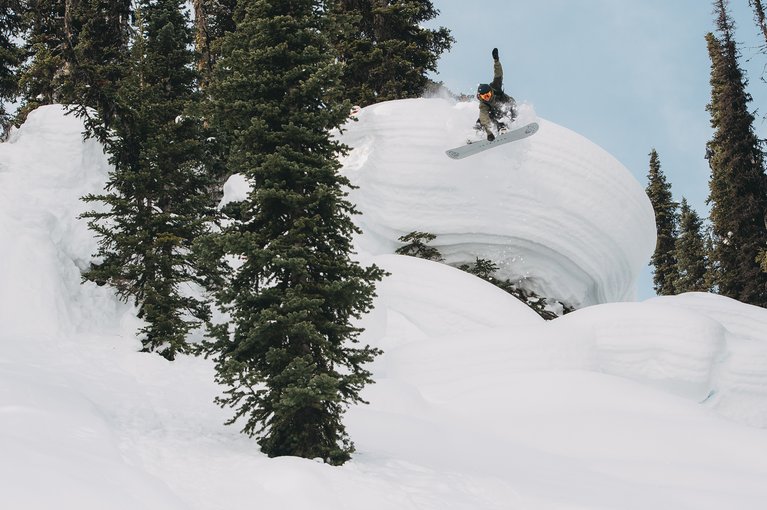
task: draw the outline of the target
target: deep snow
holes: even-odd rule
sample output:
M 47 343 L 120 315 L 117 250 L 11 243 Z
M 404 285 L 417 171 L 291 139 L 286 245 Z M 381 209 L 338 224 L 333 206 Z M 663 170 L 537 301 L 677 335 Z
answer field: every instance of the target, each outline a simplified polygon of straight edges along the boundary
M 655 223 L 653 209 L 643 189 L 626 168 L 604 150 L 574 132 L 538 117 L 531 106 L 522 103 L 515 127 L 537 120 L 541 129 L 531 137 L 457 161 L 446 158 L 445 150 L 477 136 L 473 129 L 478 110 L 477 101 L 456 103 L 443 99 L 412 99 L 382 103 L 363 109 L 341 138 L 353 149 L 346 159 L 344 172 L 360 188 L 351 195 L 364 215 L 359 219 L 366 236 L 360 242 L 361 249 L 375 254 L 392 253 L 399 245 L 397 238 L 416 230 L 438 235 L 435 243 L 450 264 L 473 263 L 476 257 L 491 259 L 499 265 L 499 277 L 512 279 L 541 295 L 566 302 L 575 307 L 636 298 L 636 280 L 655 248 Z
M 77 198 L 102 186 L 109 166 L 96 144 L 80 141 L 81 124 L 57 107 L 38 108 L 12 140 L 0 148 L 0 509 L 275 509 L 352 510 L 550 509 L 759 510 L 767 496 L 767 311 L 718 296 L 698 294 L 590 306 L 548 323 L 512 297 L 485 282 L 447 265 L 384 253 L 399 233 L 419 229 L 435 232 L 454 253 L 490 254 L 530 232 L 532 245 L 556 241 L 556 247 L 529 251 L 525 258 L 551 251 L 545 263 L 527 259 L 525 267 L 563 272 L 546 288 L 567 290 L 587 302 L 626 299 L 647 256 L 647 206 L 617 162 L 575 134 L 542 120 L 541 138 L 525 146 L 494 149 L 464 168 L 443 156 L 451 141 L 440 129 L 423 132 L 423 144 L 393 131 L 409 124 L 420 134 L 422 118 L 472 118 L 471 107 L 436 100 L 387 103 L 364 111 L 347 136 L 357 144 L 345 171 L 362 187 L 351 195 L 363 212 L 360 258 L 379 264 L 392 274 L 379 285 L 375 311 L 364 318 L 364 340 L 386 351 L 373 365 L 376 382 L 363 393 L 372 404 L 350 409 L 345 420 L 359 452 L 340 469 L 300 458 L 267 459 L 252 440 L 221 424 L 229 415 L 211 402 L 217 393 L 211 361 L 185 356 L 171 363 L 155 355 L 137 353 L 135 312 L 104 288 L 80 283 L 79 269 L 86 268 L 96 244 L 78 215 L 85 207 Z M 591 169 L 592 187 L 579 186 L 564 175 L 581 167 Z M 226 189 L 229 199 L 242 193 L 246 183 L 232 178 Z M 547 174 L 516 162 L 516 158 L 548 164 Z M 569 277 L 561 267 L 570 264 L 587 268 Z M 391 127 L 370 119 L 389 111 Z M 620 231 L 620 220 L 625 220 L 640 240 Z M 523 229 L 514 226 L 528 222 L 547 230 Z M 417 170 L 403 154 L 418 155 Z M 410 221 L 404 221 L 407 201 L 411 199 Z M 513 204 L 529 196 L 525 209 Z

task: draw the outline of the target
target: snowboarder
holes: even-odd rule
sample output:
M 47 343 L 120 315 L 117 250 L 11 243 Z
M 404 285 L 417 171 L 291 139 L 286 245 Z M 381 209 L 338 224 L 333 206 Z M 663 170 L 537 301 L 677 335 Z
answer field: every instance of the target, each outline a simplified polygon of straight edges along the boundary
M 496 138 L 491 128 L 495 127 L 496 131 L 505 130 L 507 126 L 503 119 L 508 117 L 509 123 L 513 121 L 516 115 L 515 108 L 515 100 L 510 96 L 504 93 L 502 88 L 503 72 L 498 53 L 498 48 L 493 48 L 492 57 L 494 61 L 494 78 L 490 84 L 479 84 L 476 97 L 479 101 L 479 116 L 475 128 L 486 132 L 488 141 L 492 141 Z

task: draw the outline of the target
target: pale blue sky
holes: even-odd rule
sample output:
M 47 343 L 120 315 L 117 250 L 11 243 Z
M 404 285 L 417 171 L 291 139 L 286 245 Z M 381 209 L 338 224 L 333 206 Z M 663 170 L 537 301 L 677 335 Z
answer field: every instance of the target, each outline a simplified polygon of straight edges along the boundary
M 491 49 L 498 46 L 505 73 L 505 90 L 518 100 L 531 103 L 539 116 L 580 133 L 615 156 L 646 186 L 650 149 L 657 149 L 663 170 L 670 182 L 676 200 L 686 197 L 702 217 L 706 217 L 709 169 L 703 154 L 712 132 L 706 107 L 710 97 L 710 65 L 704 35 L 714 30 L 713 5 L 710 0 L 491 0 L 473 3 L 462 0 L 432 0 L 441 15 L 430 24 L 448 27 L 456 40 L 451 52 L 441 56 L 437 78 L 455 92 L 473 93 L 477 83 L 492 79 Z M 767 85 L 760 78 L 767 61 L 767 57 L 758 53 L 760 38 L 748 0 L 730 0 L 730 10 L 736 25 L 736 38 L 741 44 L 741 67 L 747 70 L 753 110 L 758 110 L 755 128 L 760 137 L 767 137 L 767 123 L 762 117 L 767 111 Z M 640 299 L 654 295 L 649 267 L 640 281 Z

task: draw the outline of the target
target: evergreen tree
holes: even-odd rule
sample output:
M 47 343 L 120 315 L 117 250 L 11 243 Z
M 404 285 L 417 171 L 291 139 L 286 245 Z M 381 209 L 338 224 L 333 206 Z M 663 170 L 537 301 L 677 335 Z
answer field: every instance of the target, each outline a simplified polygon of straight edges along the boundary
M 440 262 L 444 260 L 438 249 L 427 244 L 437 238 L 434 234 L 415 231 L 400 237 L 399 242 L 407 243 L 394 252 L 401 255 L 412 256 L 429 260 Z
M 20 37 L 25 29 L 25 13 L 26 7 L 25 0 L 4 0 L 3 5 L 3 11 L 0 17 L 0 140 L 4 138 L 4 134 L 10 122 L 9 114 L 6 110 L 5 103 L 16 99 L 19 91 L 19 78 L 18 73 L 24 57 L 23 49 L 18 45 L 16 39 Z
M 765 12 L 761 0 L 749 0 L 749 5 L 753 8 L 754 12 L 754 18 L 757 25 L 760 30 L 765 41 L 765 48 L 767 48 L 767 19 L 765 16 Z
M 705 285 L 707 289 L 712 292 L 718 292 L 717 284 L 716 283 L 719 279 L 719 264 L 712 256 L 714 249 L 714 242 L 712 228 L 709 224 L 705 229 L 703 233 L 704 243 L 705 247 L 704 252 L 706 255 L 707 270 L 705 278 Z
M 442 53 L 449 50 L 454 41 L 448 29 L 442 27 L 435 30 L 424 28 L 423 23 L 435 18 L 439 13 L 430 0 L 332 0 L 335 25 L 333 32 L 333 42 L 336 52 L 344 66 L 343 83 L 343 97 L 358 105 L 363 106 L 387 100 L 422 96 L 429 83 L 427 72 L 436 71 L 437 61 Z
M 198 71 L 201 77 L 201 85 L 204 89 L 209 82 L 216 59 L 216 43 L 224 34 L 235 30 L 234 17 L 234 11 L 236 4 L 236 0 L 193 0 L 195 27 L 195 45 L 198 55 Z
M 230 149 L 227 160 L 229 172 L 245 175 L 254 186 L 246 199 L 228 205 L 225 212 L 229 217 L 221 232 L 201 242 L 209 267 L 225 265 L 227 260 L 237 259 L 236 267 L 228 268 L 217 290 L 217 301 L 232 319 L 232 333 L 225 324 L 213 328 L 207 352 L 216 358 L 217 381 L 228 387 L 218 404 L 235 409 L 230 424 L 244 418 L 243 433 L 257 436 L 263 452 L 270 456 L 295 455 L 341 465 L 354 450 L 341 419 L 347 404 L 362 402 L 359 393 L 372 376 L 364 367 L 379 351 L 373 348 L 355 346 L 360 329 L 351 324 L 371 307 L 375 282 L 384 275 L 376 266 L 363 267 L 351 259 L 351 237 L 357 230 L 350 217 L 358 212 L 346 198 L 351 183 L 339 173 L 338 157 L 346 150 L 329 133 L 345 122 L 350 104 L 328 101 L 328 97 L 339 84 L 340 72 L 326 38 L 326 19 L 321 0 L 255 0 L 238 4 L 235 31 L 223 35 L 221 56 L 207 91 L 210 96 L 209 120 Z
M 521 286 L 518 281 L 516 284 L 508 279 L 504 280 L 499 279 L 495 275 L 499 268 L 497 264 L 487 259 L 477 258 L 473 264 L 462 264 L 457 268 L 474 275 L 490 283 L 514 296 L 533 310 L 546 320 L 552 320 L 564 314 L 572 312 L 574 309 L 570 306 L 555 299 L 541 297 L 534 292 Z
M 25 14 L 25 21 L 29 30 L 25 42 L 25 54 L 31 56 L 21 69 L 19 81 L 21 104 L 17 117 L 18 122 L 22 122 L 28 113 L 41 105 L 52 104 L 60 101 L 62 84 L 67 68 L 64 55 L 67 45 L 64 29 L 65 3 L 59 0 L 29 0 Z
M 77 0 L 66 3 L 65 26 L 66 50 L 64 54 L 67 70 L 61 93 L 66 104 L 73 104 L 77 115 L 84 118 L 88 134 L 104 142 L 109 135 L 109 131 L 115 120 L 120 102 L 117 97 L 123 78 L 127 76 L 129 55 L 131 0 Z M 91 115 L 89 108 L 95 110 L 95 115 Z
M 487 259 L 482 259 L 477 257 L 474 264 L 464 264 L 458 267 L 460 269 L 474 275 L 482 279 L 495 284 L 500 287 L 499 282 L 494 275 L 498 269 L 498 265 Z
M 748 107 L 751 97 L 746 91 L 747 82 L 738 63 L 739 53 L 733 36 L 734 26 L 728 14 L 726 0 L 716 0 L 714 4 L 719 38 L 710 33 L 706 36 L 711 63 L 711 101 L 707 108 L 711 115 L 711 124 L 715 131 L 713 137 L 707 144 L 707 153 L 711 170 L 709 202 L 711 206 L 711 221 L 714 240 L 713 261 L 717 268 L 715 286 L 721 294 L 754 305 L 767 306 L 767 275 L 762 271 L 758 262 L 758 254 L 767 244 L 767 228 L 764 221 L 767 216 L 767 178 L 764 172 L 764 160 L 761 144 L 753 129 L 754 118 Z
M 215 64 L 220 55 L 220 42 L 223 35 L 235 30 L 234 12 L 236 7 L 237 0 L 193 0 L 195 27 L 195 46 L 197 53 L 197 68 L 199 76 L 199 88 L 205 92 L 211 80 Z M 208 193 L 219 201 L 223 196 L 223 184 L 228 177 L 225 165 L 225 155 L 229 153 L 228 138 L 225 133 L 217 132 L 216 127 L 210 124 L 207 120 L 204 103 L 200 103 L 197 108 L 192 109 L 193 113 L 205 119 L 205 138 L 208 152 L 207 161 L 208 173 L 217 178 Z
M 212 213 L 213 205 L 207 191 L 210 181 L 203 169 L 203 150 L 199 121 L 184 114 L 186 105 L 199 99 L 195 87 L 194 56 L 191 51 L 192 33 L 183 8 L 184 0 L 140 0 L 137 15 L 139 24 L 129 71 L 115 92 L 114 116 L 106 146 L 114 171 L 110 174 L 106 194 L 86 196 L 85 201 L 106 203 L 107 211 L 92 211 L 83 215 L 99 237 L 99 262 L 85 275 L 87 279 L 115 287 L 122 298 L 134 300 L 146 325 L 140 330 L 144 351 L 157 351 L 169 360 L 190 349 L 185 341 L 189 330 L 209 318 L 206 305 L 183 293 L 183 287 L 200 280 L 191 248 L 194 240 L 206 231 L 205 222 Z
M 658 295 L 671 295 L 675 293 L 674 283 L 676 276 L 675 244 L 677 233 L 677 205 L 672 199 L 671 187 L 662 171 L 657 151 L 653 148 L 650 155 L 650 165 L 646 192 L 652 204 L 655 214 L 657 238 L 655 251 L 649 264 L 654 267 L 653 275 L 654 289 Z
M 767 249 L 763 249 L 765 250 L 761 250 L 757 258 L 757 262 L 759 263 L 762 270 L 762 271 L 767 272 Z
M 674 284 L 676 293 L 691 292 L 705 292 L 709 290 L 707 279 L 708 268 L 705 241 L 702 231 L 702 221 L 697 213 L 689 205 L 683 197 L 680 209 L 679 232 L 675 245 L 675 256 L 677 263 L 677 279 Z

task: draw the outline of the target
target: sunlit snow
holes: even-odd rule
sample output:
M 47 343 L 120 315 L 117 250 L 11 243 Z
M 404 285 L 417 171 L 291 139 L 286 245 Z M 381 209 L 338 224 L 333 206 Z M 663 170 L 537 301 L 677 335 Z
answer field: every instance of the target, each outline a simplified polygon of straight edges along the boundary
M 390 253 L 399 246 L 396 239 L 415 230 L 438 235 L 433 245 L 438 247 L 450 264 L 471 263 L 478 257 L 493 260 L 499 267 L 499 277 L 519 281 L 538 294 L 578 306 L 635 299 L 637 275 L 645 268 L 655 246 L 655 223 L 652 207 L 642 187 L 622 164 L 595 144 L 568 129 L 537 117 L 532 107 L 523 103 L 514 126 L 537 120 L 541 129 L 533 136 L 456 162 L 446 157 L 445 150 L 477 136 L 473 129 L 478 109 L 476 101 L 455 103 L 442 99 L 415 99 L 382 103 L 364 109 L 356 116 L 360 121 L 351 123 L 341 139 L 353 149 L 345 161 L 344 173 L 360 188 L 352 195 L 363 214 L 359 221 L 365 233 L 360 247 L 374 253 Z
M 379 285 L 375 310 L 364 318 L 362 340 L 385 350 L 372 366 L 377 382 L 363 391 L 370 405 L 351 408 L 344 419 L 358 452 L 343 468 L 297 458 L 269 459 L 235 427 L 222 425 L 229 415 L 211 402 L 218 393 L 210 360 L 183 356 L 172 363 L 152 354 L 138 353 L 135 310 L 116 300 L 108 288 L 79 282 L 97 245 L 79 215 L 86 207 L 78 197 L 101 189 L 108 173 L 107 161 L 94 141 L 81 142 L 82 125 L 55 106 L 37 109 L 0 152 L 0 508 L 27 510 L 183 509 L 442 510 L 762 510 L 767 493 L 767 311 L 718 296 L 697 293 L 626 303 L 653 246 L 652 213 L 639 185 L 613 158 L 572 132 L 539 118 L 542 130 L 529 140 L 455 163 L 443 151 L 471 132 L 476 103 L 454 105 L 442 99 L 391 102 L 363 110 L 345 138 L 354 148 L 343 171 L 361 188 L 350 196 L 365 214 L 358 218 L 365 233 L 357 239 L 360 260 L 383 267 L 392 274 Z M 413 230 L 432 231 L 453 260 L 509 253 L 505 268 L 513 275 L 534 272 L 542 288 L 594 304 L 548 323 L 502 290 L 448 265 L 391 254 L 398 236 Z M 228 198 L 243 198 L 246 184 L 242 179 L 227 184 Z

